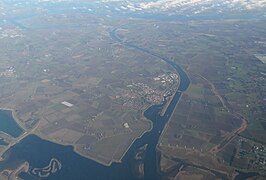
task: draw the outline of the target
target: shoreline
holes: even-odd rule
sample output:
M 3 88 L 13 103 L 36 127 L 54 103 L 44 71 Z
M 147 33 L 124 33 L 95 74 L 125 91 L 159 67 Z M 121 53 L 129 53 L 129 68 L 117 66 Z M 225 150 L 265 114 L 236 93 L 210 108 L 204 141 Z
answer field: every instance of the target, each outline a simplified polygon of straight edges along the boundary
M 174 108 L 172 113 L 171 116 L 170 116 L 168 121 L 165 125 L 165 126 L 162 131 L 159 138 L 158 142 L 156 146 L 156 149 L 159 150 L 159 147 L 157 146 L 161 146 L 160 145 L 159 141 L 160 143 L 161 139 L 163 136 L 168 126 L 168 125 L 170 122 L 175 110 L 176 110 L 177 106 L 178 106 L 179 102 L 181 99 L 183 95 L 183 93 L 181 93 L 180 97 L 176 105 L 175 104 L 175 108 Z
M 1 110 L 4 111 L 10 111 L 13 119 L 17 125 L 21 128 L 23 132 L 26 132 L 26 128 L 24 126 L 20 121 L 20 120 L 16 114 L 15 109 L 7 108 L 0 108 L 0 112 Z
M 51 143 L 53 143 L 57 145 L 65 146 L 65 147 L 69 146 L 74 150 L 72 151 L 79 155 L 87 159 L 92 160 L 102 165 L 107 166 L 111 166 L 112 162 L 111 160 L 109 164 L 108 162 L 108 164 L 98 160 L 99 159 L 97 159 L 93 157 L 88 155 L 84 155 L 84 154 L 77 150 L 77 145 L 64 143 L 65 142 L 59 142 L 55 140 L 51 139 L 45 137 L 45 135 L 41 135 L 43 134 L 36 132 L 38 133 L 32 133 L 32 135 L 34 135 L 45 141 L 47 141 Z
M 29 135 L 30 133 L 25 130 L 25 128 L 20 122 L 19 118 L 18 118 L 14 109 L 6 108 L 0 108 L 0 111 L 10 111 L 12 116 L 12 118 L 19 128 L 21 128 L 22 132 L 18 137 L 13 137 L 13 136 L 9 134 L 4 132 L 6 134 L 12 138 L 12 139 L 8 145 L 4 147 L 3 148 L 0 152 L 0 161 L 3 161 L 4 160 L 3 155 L 11 148 L 18 143 L 23 139 Z
M 149 130 L 144 131 L 139 137 L 135 138 L 132 142 L 128 147 L 125 152 L 122 156 L 120 160 L 119 159 L 118 163 L 121 163 L 123 158 L 133 144 L 136 140 L 141 138 L 145 133 L 150 132 L 153 128 L 153 122 L 144 116 L 145 111 L 149 109 L 151 107 L 155 105 L 151 105 L 149 106 L 142 112 L 142 116 L 149 122 L 150 122 L 151 126 Z M 165 105 L 165 106 L 162 110 L 160 114 L 163 112 L 164 115 L 165 113 L 168 108 L 168 107 L 171 103 L 175 94 L 176 94 L 180 86 L 180 76 L 178 72 L 177 71 L 179 79 L 177 87 L 177 89 L 173 95 L 169 97 L 171 98 L 169 100 Z M 179 101 L 179 99 L 175 107 L 176 108 Z M 172 118 L 173 112 L 169 119 L 170 120 L 171 116 Z M 113 163 L 113 161 L 112 163 L 111 161 L 109 166 Z M 181 96 L 180 98 L 182 97 L 182 93 Z M 155 146 L 158 146 L 158 142 L 157 145 Z M 167 124 L 169 122 L 168 120 Z
M 74 149 L 73 150 L 74 152 L 83 157 L 96 162 L 100 164 L 108 167 L 112 165 L 114 163 L 121 163 L 125 155 L 128 151 L 132 145 L 136 140 L 141 138 L 145 133 L 151 131 L 153 127 L 153 125 L 151 121 L 146 118 L 145 117 L 145 121 L 148 121 L 151 125 L 149 129 L 144 131 L 143 132 L 142 134 L 134 139 L 127 148 L 123 154 L 120 159 L 112 159 L 108 162 L 110 163 L 106 163 L 102 161 L 101 161 L 95 157 L 88 155 L 83 154 L 83 153 L 78 150 L 78 145 L 72 144 L 68 144 L 63 142 L 59 142 L 56 140 L 51 139 L 46 137 L 46 136 L 39 132 L 34 132 L 27 134 L 30 135 L 34 135 L 42 139 L 43 140 L 59 145 L 65 146 L 69 146 Z
M 180 74 L 176 71 L 178 75 L 178 79 L 177 90 L 176 89 L 175 93 L 173 93 L 170 97 L 169 95 L 169 99 L 166 104 L 163 108 L 160 114 L 162 116 L 164 116 L 165 112 L 166 112 L 168 107 L 172 101 L 180 86 L 181 81 L 180 76 Z M 177 105 L 179 101 L 178 101 L 176 105 Z
M 178 74 L 179 80 L 178 84 L 178 88 L 175 93 L 177 93 L 179 91 L 181 92 L 181 94 L 176 104 L 170 117 L 169 117 L 168 121 L 165 125 L 160 135 L 158 142 L 156 146 L 156 150 L 157 150 L 161 152 L 161 151 L 159 147 L 160 146 L 160 142 L 168 126 L 168 125 L 170 122 L 175 111 L 178 106 L 179 103 L 182 98 L 183 95 L 185 91 L 183 91 L 179 90 L 180 86 L 182 80 L 180 76 L 180 75 L 177 70 L 176 70 Z M 188 78 L 191 83 L 191 80 L 189 76 L 188 77 L 188 72 L 184 71 L 184 72 Z M 187 90 L 189 87 L 188 85 Z
M 22 130 L 22 134 L 17 137 L 14 137 L 8 134 L 8 135 L 12 137 L 12 139 L 8 145 L 3 148 L 0 152 L 0 161 L 2 161 L 4 160 L 3 155 L 11 148 L 25 138 L 29 135 L 33 134 L 36 135 L 34 132 L 37 128 L 39 123 L 39 121 L 36 126 L 28 131 L 26 129 L 22 123 L 21 123 L 19 118 L 16 113 L 14 109 L 8 108 L 0 108 L 0 110 L 7 111 L 11 111 L 12 118 L 15 122 Z
M 136 140 L 141 138 L 145 133 L 149 132 L 153 129 L 153 125 L 152 121 L 146 118 L 145 119 L 144 112 L 153 105 L 149 105 L 142 113 L 142 115 L 144 118 L 143 122 L 144 121 L 148 122 L 150 124 L 150 128 L 142 132 L 141 135 L 135 138 L 134 139 L 127 148 L 123 154 L 120 159 L 111 159 L 108 164 L 94 157 L 89 155 L 85 155 L 76 149 L 78 148 L 77 145 L 73 144 L 68 144 L 63 142 L 59 142 L 56 140 L 51 139 L 46 137 L 40 133 L 36 132 L 34 132 L 38 126 L 37 124 L 34 128 L 29 131 L 26 131 L 25 128 L 20 121 L 14 109 L 6 108 L 0 108 L 0 110 L 6 111 L 10 111 L 12 116 L 12 118 L 15 122 L 22 130 L 23 131 L 21 135 L 16 138 L 15 138 L 11 136 L 13 140 L 6 146 L 4 147 L 3 148 L 0 153 L 0 161 L 3 161 L 4 159 L 3 155 L 11 148 L 29 135 L 35 135 L 43 140 L 45 140 L 52 143 L 65 146 L 71 146 L 73 149 L 73 151 L 81 156 L 94 161 L 100 164 L 108 167 L 112 165 L 114 163 L 120 163 L 123 161 L 122 160 L 130 148 Z

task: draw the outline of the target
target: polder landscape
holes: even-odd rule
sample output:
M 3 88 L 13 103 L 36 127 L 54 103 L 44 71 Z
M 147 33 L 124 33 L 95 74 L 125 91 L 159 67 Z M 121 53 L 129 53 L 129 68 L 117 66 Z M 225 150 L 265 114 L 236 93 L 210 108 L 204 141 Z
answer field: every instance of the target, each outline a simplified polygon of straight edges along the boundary
M 70 180 L 105 179 L 143 179 L 147 180 L 166 179 L 266 179 L 266 7 L 265 0 L 236 1 L 186 1 L 179 0 L 133 1 L 39 0 L 2 0 L 0 4 L 0 164 L 0 179 L 6 180 L 21 179 L 25 180 L 42 179 Z

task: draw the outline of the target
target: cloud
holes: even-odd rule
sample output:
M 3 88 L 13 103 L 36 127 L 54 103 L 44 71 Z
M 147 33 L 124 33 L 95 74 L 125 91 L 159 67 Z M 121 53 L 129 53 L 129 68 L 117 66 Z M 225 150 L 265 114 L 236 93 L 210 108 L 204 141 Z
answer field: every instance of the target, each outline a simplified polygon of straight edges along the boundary
M 188 7 L 186 8 L 191 8 L 201 6 L 206 6 L 210 7 L 217 6 L 222 6 L 229 9 L 242 9 L 251 10 L 266 7 L 266 0 L 150 0 L 152 1 L 147 0 L 143 2 L 143 0 L 129 0 L 125 1 L 121 0 L 102 0 L 102 2 L 116 2 L 120 1 L 122 3 L 127 3 L 127 6 L 129 6 L 131 10 L 148 10 L 159 9 L 163 11 L 174 9 L 183 8 Z

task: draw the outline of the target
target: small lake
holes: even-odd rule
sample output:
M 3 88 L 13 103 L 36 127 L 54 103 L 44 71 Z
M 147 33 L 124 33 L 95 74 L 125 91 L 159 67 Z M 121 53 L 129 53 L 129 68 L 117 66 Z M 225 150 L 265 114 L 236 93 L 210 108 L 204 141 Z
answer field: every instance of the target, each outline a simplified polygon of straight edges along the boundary
M 20 136 L 23 132 L 23 131 L 16 122 L 13 118 L 12 116 L 12 112 L 8 110 L 0 110 L 0 131 L 1 131 L 16 138 L 16 137 Z M 0 139 L 0 143 L 1 145 L 1 141 Z

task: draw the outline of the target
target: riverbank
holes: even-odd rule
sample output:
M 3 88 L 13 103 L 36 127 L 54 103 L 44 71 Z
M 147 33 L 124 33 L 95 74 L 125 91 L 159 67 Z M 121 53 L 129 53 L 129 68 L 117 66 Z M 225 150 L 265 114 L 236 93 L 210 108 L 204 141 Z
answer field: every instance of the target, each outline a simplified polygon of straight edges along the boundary
M 176 92 L 177 92 L 180 85 L 180 76 L 178 73 L 178 80 L 177 91 L 176 89 L 175 93 L 168 97 L 168 100 L 166 104 L 163 108 L 160 114 L 161 116 L 165 116 L 164 115 L 168 107 L 173 99 Z
M 172 113 L 169 118 L 169 119 L 165 125 L 162 131 L 159 139 L 158 142 L 157 147 L 156 145 L 157 150 L 161 151 L 159 149 L 160 142 L 162 138 L 163 137 L 168 125 L 171 120 L 172 117 L 174 113 L 173 113 Z M 176 109 L 178 105 L 178 102 L 179 104 L 181 97 L 182 99 L 183 94 L 183 92 L 180 96 L 180 97 L 173 111 L 174 112 Z

